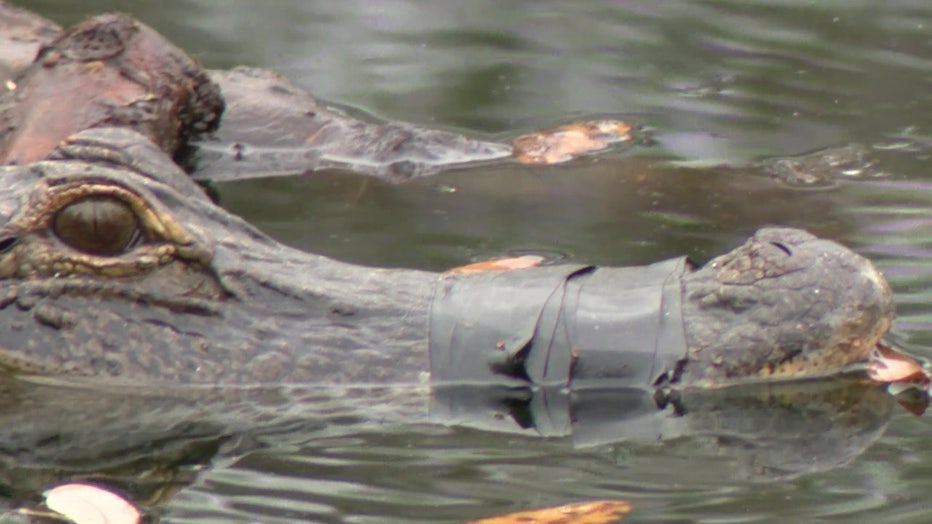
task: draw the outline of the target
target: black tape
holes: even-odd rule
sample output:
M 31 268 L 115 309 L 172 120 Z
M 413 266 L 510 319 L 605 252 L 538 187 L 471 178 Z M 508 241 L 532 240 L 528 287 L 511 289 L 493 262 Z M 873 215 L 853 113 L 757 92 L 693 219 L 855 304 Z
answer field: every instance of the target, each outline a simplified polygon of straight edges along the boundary
M 679 258 L 641 267 L 623 268 L 600 268 L 578 265 L 556 266 L 458 276 L 444 276 L 438 284 L 431 307 L 430 348 L 432 379 L 437 384 L 506 385 L 528 384 L 582 388 L 650 387 L 675 368 L 677 362 L 685 357 L 686 346 L 681 313 L 681 277 L 687 270 L 687 259 Z

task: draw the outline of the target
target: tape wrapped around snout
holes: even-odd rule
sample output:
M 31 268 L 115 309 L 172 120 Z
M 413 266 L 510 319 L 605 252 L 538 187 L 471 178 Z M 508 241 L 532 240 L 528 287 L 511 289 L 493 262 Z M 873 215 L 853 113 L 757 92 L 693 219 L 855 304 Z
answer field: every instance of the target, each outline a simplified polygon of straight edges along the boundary
M 651 387 L 670 375 L 686 354 L 686 343 L 681 312 L 682 291 L 681 280 L 688 267 L 686 258 L 678 258 L 640 267 L 604 268 L 582 265 L 564 265 L 468 275 L 446 275 L 438 282 L 431 306 L 429 339 L 432 379 L 435 384 L 468 384 L 567 386 L 574 389 L 596 387 Z

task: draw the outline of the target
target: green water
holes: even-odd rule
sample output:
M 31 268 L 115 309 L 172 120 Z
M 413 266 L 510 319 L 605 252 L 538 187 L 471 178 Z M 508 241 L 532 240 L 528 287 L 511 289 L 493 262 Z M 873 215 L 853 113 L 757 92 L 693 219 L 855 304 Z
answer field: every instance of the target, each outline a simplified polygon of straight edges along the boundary
M 549 169 L 505 165 L 463 169 L 398 187 L 338 172 L 300 178 L 258 180 L 220 186 L 221 203 L 290 245 L 364 264 L 441 269 L 501 254 L 528 252 L 611 265 L 641 264 L 685 253 L 702 260 L 732 247 L 762 224 L 795 225 L 843 242 L 878 263 L 896 291 L 899 313 L 893 336 L 919 354 L 932 358 L 932 180 L 927 169 L 932 141 L 932 5 L 918 1 L 571 1 L 256 1 L 167 0 L 148 2 L 25 0 L 18 2 L 64 25 L 115 7 L 133 13 L 213 69 L 245 64 L 276 70 L 324 100 L 376 116 L 497 139 L 582 117 L 609 116 L 644 125 L 654 143 Z M 287 395 L 288 425 L 246 428 L 178 423 L 159 432 L 158 418 L 178 407 L 152 408 L 152 424 L 137 424 L 148 440 L 126 453 L 70 458 L 83 442 L 63 443 L 57 456 L 13 460 L 2 471 L 3 495 L 19 501 L 48 483 L 98 464 L 120 464 L 107 472 L 136 495 L 174 485 L 150 510 L 171 522 L 457 522 L 506 512 L 590 499 L 623 498 L 633 502 L 632 522 L 777 522 L 823 520 L 838 522 L 928 522 L 932 467 L 932 424 L 883 399 L 868 405 L 887 414 L 879 421 L 828 415 L 842 435 L 821 447 L 807 429 L 748 415 L 744 429 L 695 426 L 688 432 L 594 444 L 515 433 L 501 433 L 336 413 Z M 865 173 L 842 176 L 827 188 L 796 188 L 766 175 L 765 159 L 853 143 L 867 145 L 874 163 Z M 765 443 L 781 426 L 790 428 L 779 454 Z

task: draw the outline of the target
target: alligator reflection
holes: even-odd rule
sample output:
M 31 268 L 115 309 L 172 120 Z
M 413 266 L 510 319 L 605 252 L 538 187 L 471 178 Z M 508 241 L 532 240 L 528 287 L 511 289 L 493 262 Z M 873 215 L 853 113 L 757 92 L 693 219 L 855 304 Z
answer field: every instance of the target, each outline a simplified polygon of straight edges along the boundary
M 876 386 L 845 379 L 832 381 L 816 381 L 752 385 L 714 390 L 688 390 L 665 393 L 636 390 L 585 390 L 568 395 L 558 391 L 477 391 L 466 388 L 439 390 L 434 395 L 433 414 L 435 418 L 459 424 L 501 431 L 519 431 L 549 436 L 568 436 L 575 445 L 608 444 L 623 441 L 667 441 L 679 438 L 700 439 L 714 444 L 718 452 L 735 456 L 745 464 L 747 477 L 783 478 L 830 469 L 846 464 L 858 455 L 884 432 L 894 399 Z
M 114 390 L 33 383 L 11 378 L 0 383 L 0 483 L 4 499 L 1 510 L 37 503 L 43 490 L 63 481 L 89 480 L 123 491 L 138 503 L 151 508 L 160 505 L 195 480 L 205 467 L 221 458 L 236 467 L 236 460 L 265 445 L 302 445 L 320 438 L 384 430 L 386 421 L 403 424 L 428 422 L 472 426 L 488 430 L 566 438 L 573 446 L 620 445 L 631 442 L 701 442 L 697 449 L 713 448 L 716 454 L 738 458 L 745 475 L 755 478 L 785 478 L 837 467 L 854 459 L 884 432 L 895 400 L 880 388 L 854 379 L 736 387 L 714 391 L 687 391 L 662 394 L 632 390 L 593 390 L 567 394 L 557 391 L 440 389 L 431 394 L 425 387 L 337 388 L 179 389 L 168 392 Z

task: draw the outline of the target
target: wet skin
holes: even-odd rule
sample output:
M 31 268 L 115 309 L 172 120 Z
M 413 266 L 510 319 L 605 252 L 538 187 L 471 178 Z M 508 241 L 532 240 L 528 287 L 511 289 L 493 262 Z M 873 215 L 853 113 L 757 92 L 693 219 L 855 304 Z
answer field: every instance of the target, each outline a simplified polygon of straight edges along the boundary
M 18 373 L 89 377 L 115 382 L 210 383 L 425 383 L 428 379 L 427 335 L 430 298 L 440 277 L 434 273 L 352 265 L 284 247 L 218 207 L 166 155 L 141 135 L 123 129 L 104 128 L 86 131 L 69 139 L 45 162 L 1 168 L 6 189 L 0 201 L 0 365 Z M 894 310 L 890 290 L 873 264 L 844 247 L 797 230 L 767 228 L 739 248 L 683 275 L 683 323 L 689 349 L 669 382 L 714 386 L 751 378 L 825 375 L 863 357 L 890 326 Z

